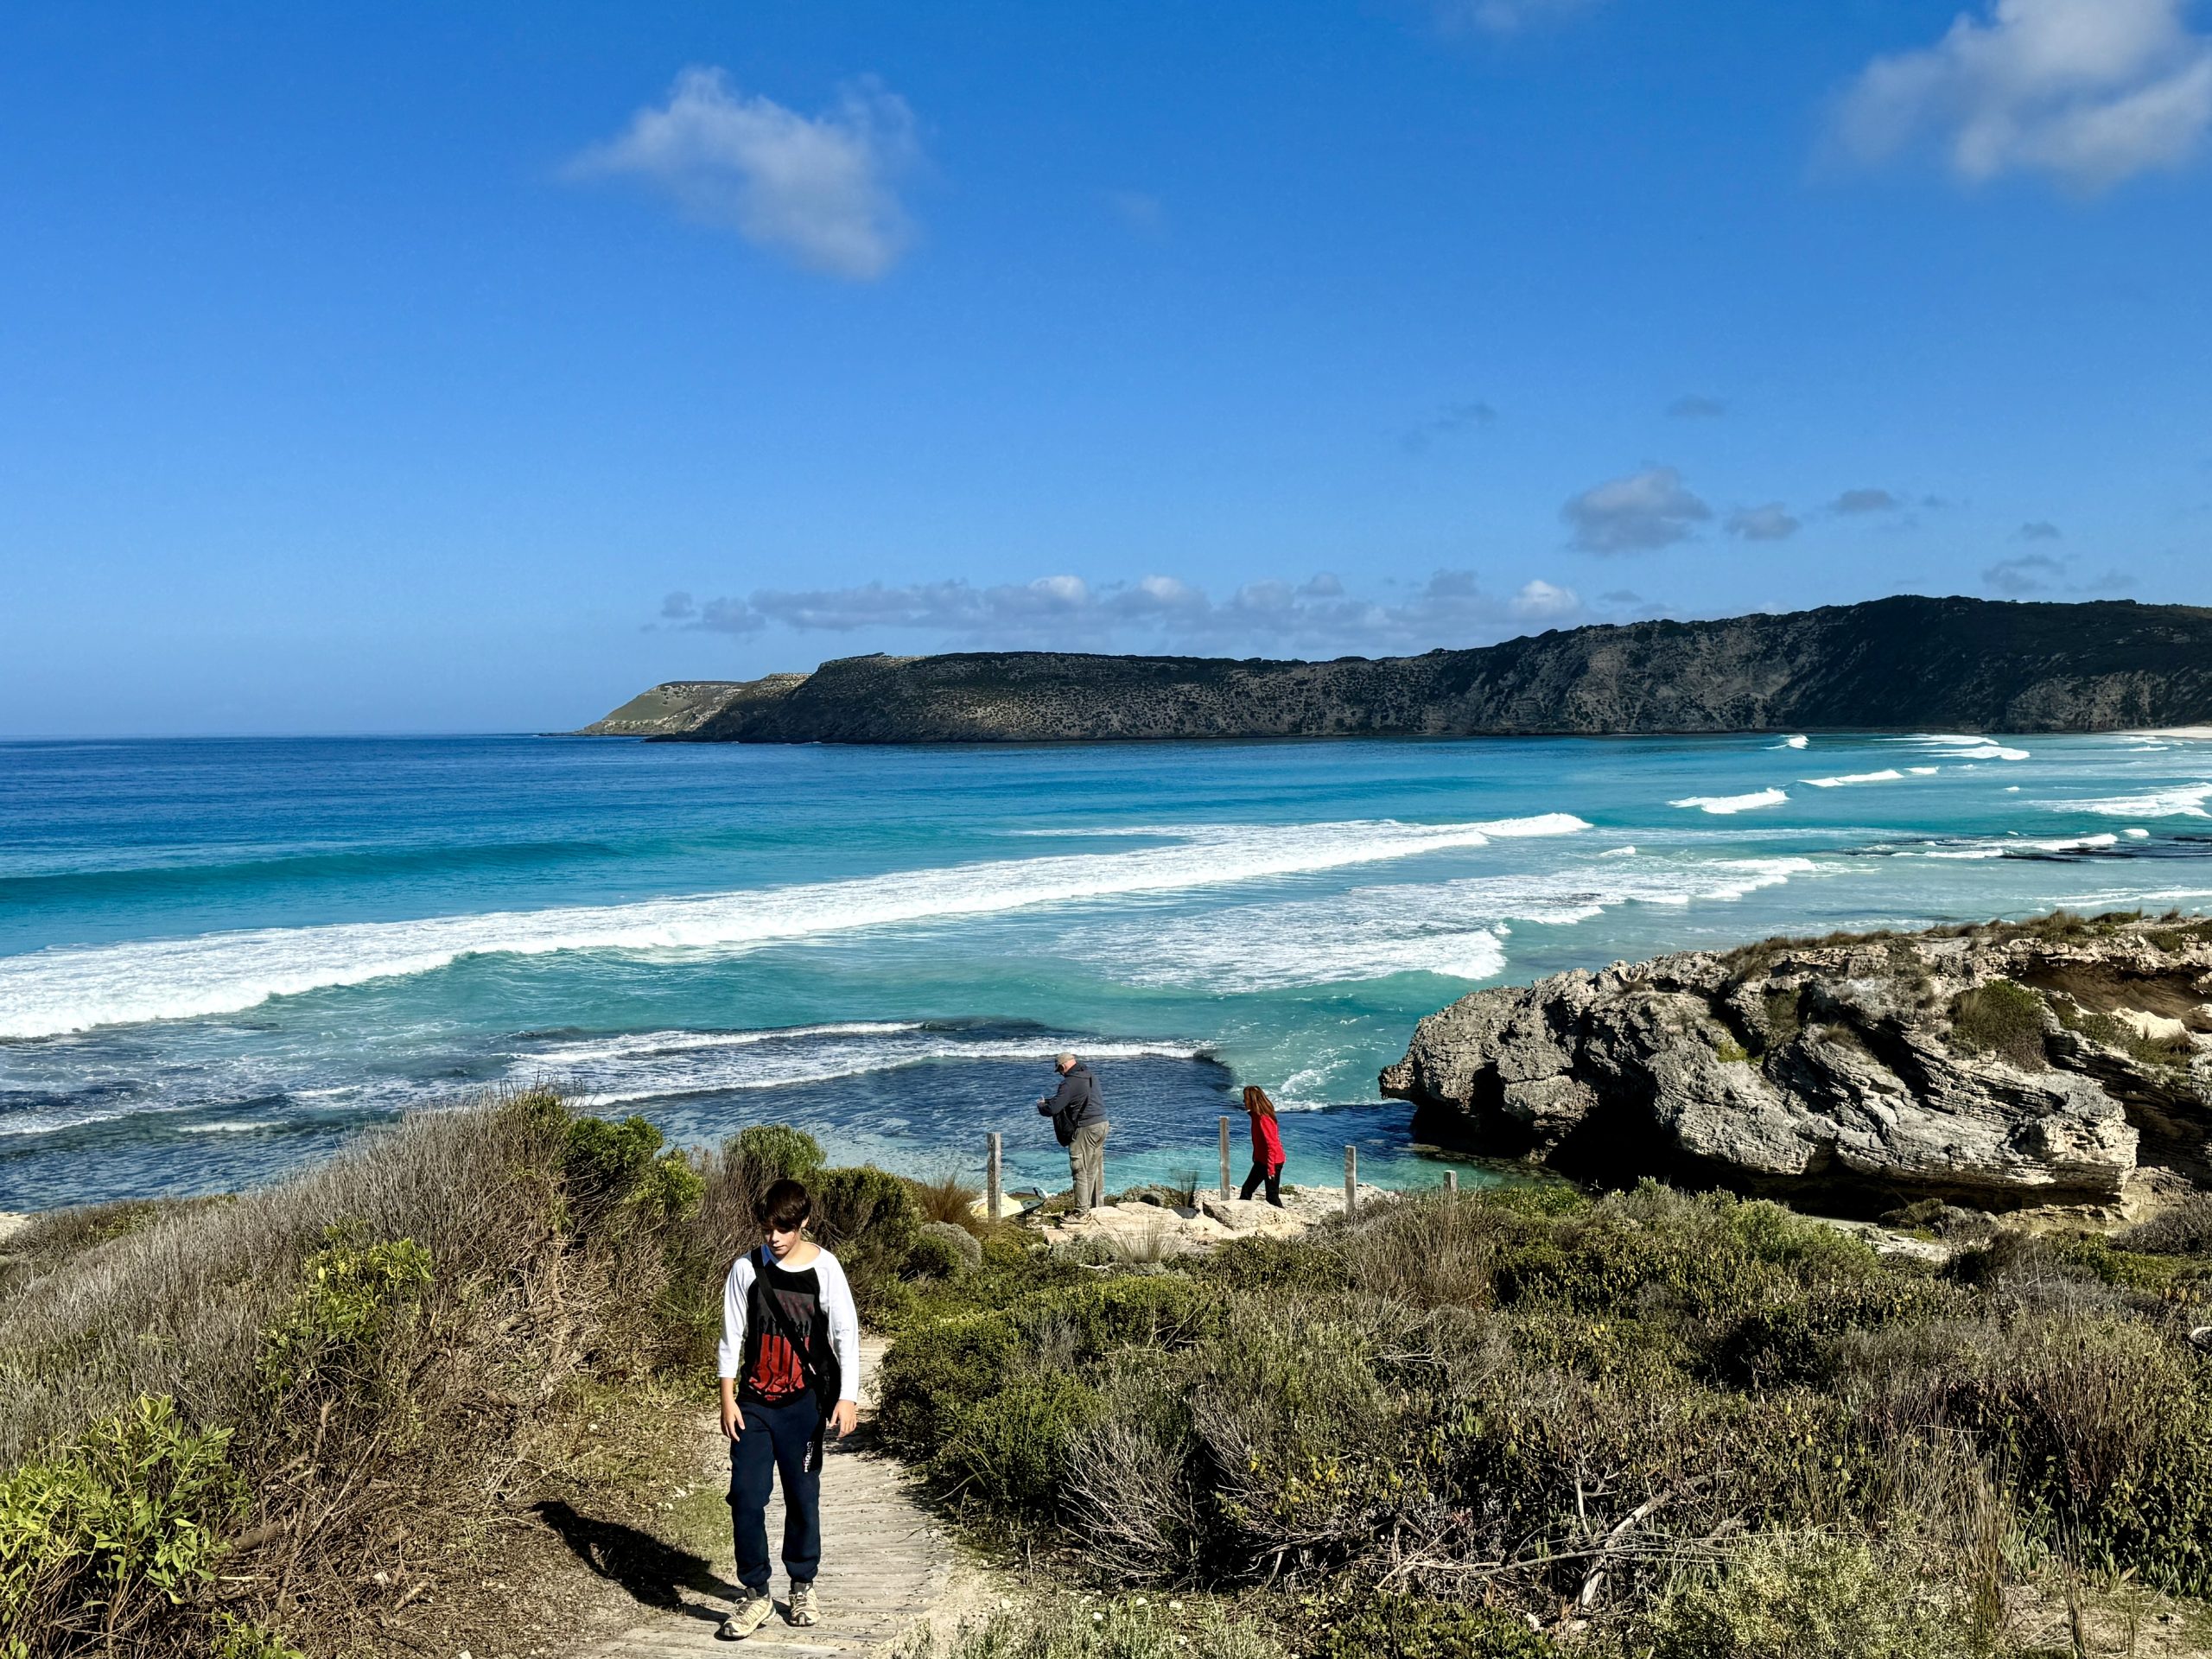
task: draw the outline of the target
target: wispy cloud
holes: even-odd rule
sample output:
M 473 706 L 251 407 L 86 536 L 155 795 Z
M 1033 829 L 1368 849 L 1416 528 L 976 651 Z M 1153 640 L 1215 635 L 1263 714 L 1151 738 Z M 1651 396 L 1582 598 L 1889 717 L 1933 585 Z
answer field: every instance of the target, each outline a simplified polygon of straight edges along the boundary
M 1510 35 L 1536 26 L 1558 22 L 1575 14 L 1593 9 L 1603 0 L 1436 0 L 1436 13 L 1440 24 L 1448 29 L 1474 28 L 1495 35 Z
M 1582 550 L 1603 555 L 1651 550 L 1687 540 L 1699 523 L 1712 518 L 1711 509 L 1685 486 L 1678 471 L 1671 467 L 1656 467 L 1601 483 L 1573 496 L 1561 508 L 1561 516 L 1569 526 L 1573 544 Z
M 1727 412 L 1727 404 L 1719 398 L 1699 394 L 1686 394 L 1670 404 L 1665 412 L 1669 419 L 1709 419 L 1723 417 Z
M 1192 583 L 1163 575 L 1095 587 L 1071 575 L 981 588 L 961 581 L 799 590 L 757 588 L 747 595 L 698 601 L 686 592 L 668 595 L 658 626 L 748 635 L 773 627 L 802 633 L 921 633 L 963 647 L 1097 649 L 1157 644 L 1221 651 L 1241 649 L 1316 653 L 1415 652 L 1592 620 L 1591 609 L 1571 588 L 1534 578 L 1509 593 L 1491 593 L 1471 571 L 1440 570 L 1402 602 L 1387 603 L 1351 595 L 1338 577 L 1325 572 L 1298 582 L 1274 578 L 1249 583 L 1219 601 Z
M 1777 502 L 1759 506 L 1738 509 L 1730 515 L 1726 526 L 1730 533 L 1749 541 L 1772 542 L 1787 539 L 1802 528 L 1802 521 L 1789 512 L 1783 504 Z
M 1853 81 L 1836 106 L 1833 137 L 1845 154 L 1866 162 L 1882 162 L 1927 143 L 1937 147 L 1955 177 L 1975 184 L 2015 171 L 2045 175 L 2075 190 L 2093 193 L 2151 169 L 2177 167 L 2196 155 L 2212 121 L 2212 41 L 2187 26 L 2188 0 L 1997 0 L 1981 17 L 1960 15 L 1940 41 L 1929 48 L 1875 59 Z
M 2124 592 L 2135 586 L 2133 576 L 2114 568 L 2079 582 L 2071 579 L 2075 563 L 2069 557 L 2032 552 L 2002 560 L 1982 569 L 1982 582 L 1990 591 L 2009 597 L 2022 597 L 2037 594 L 2061 592 L 2080 595 Z
M 1485 401 L 1477 400 L 1447 405 L 1402 436 L 1402 446 L 1410 453 L 1422 453 L 1436 442 L 1468 430 L 1487 427 L 1499 419 L 1499 412 Z
M 2062 539 L 2062 531 L 2054 524 L 2048 521 L 2033 521 L 2022 524 L 2014 533 L 2014 539 L 2022 542 L 2037 542 L 2056 541 Z
M 870 79 L 847 86 L 830 109 L 808 118 L 761 96 L 734 90 L 720 69 L 693 67 L 679 74 L 664 103 L 639 111 L 624 133 L 578 156 L 567 170 L 572 179 L 631 178 L 663 195 L 696 222 L 728 230 L 815 270 L 855 282 L 882 276 L 910 245 L 914 230 L 893 186 L 920 158 L 914 118 L 905 101 Z
M 1160 199 L 1153 194 L 1132 189 L 1114 189 L 1104 193 L 1107 204 L 1119 220 L 1135 235 L 1148 239 L 1159 239 L 1166 237 L 1167 227 L 1165 207 Z
M 1872 487 L 1859 487 L 1845 490 L 1830 505 L 1830 511 L 1839 515 L 1855 516 L 1897 512 L 1905 505 L 1897 495 L 1885 489 Z

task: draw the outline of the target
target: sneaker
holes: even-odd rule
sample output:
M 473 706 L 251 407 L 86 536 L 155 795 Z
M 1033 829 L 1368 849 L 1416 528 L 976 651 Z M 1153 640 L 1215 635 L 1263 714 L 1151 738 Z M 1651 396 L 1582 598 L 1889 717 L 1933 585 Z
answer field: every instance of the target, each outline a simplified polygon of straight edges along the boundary
M 788 1619 L 790 1625 L 800 1627 L 811 1626 L 818 1623 L 819 1614 L 815 1588 L 812 1582 L 804 1584 L 794 1584 L 791 1589 Z
M 774 1605 L 772 1599 L 764 1593 L 751 1593 L 723 1620 L 717 1631 L 718 1637 L 724 1640 L 739 1640 L 749 1637 L 763 1626 L 773 1614 Z

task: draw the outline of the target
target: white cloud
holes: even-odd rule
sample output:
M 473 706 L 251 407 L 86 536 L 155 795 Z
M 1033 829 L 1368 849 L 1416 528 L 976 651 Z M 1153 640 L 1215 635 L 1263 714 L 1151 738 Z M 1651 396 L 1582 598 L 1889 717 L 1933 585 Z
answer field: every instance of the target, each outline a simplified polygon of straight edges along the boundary
M 679 74 L 664 104 L 639 111 L 624 133 L 578 156 L 569 169 L 571 178 L 633 178 L 671 199 L 690 219 L 731 230 L 810 269 L 855 281 L 871 281 L 887 272 L 911 243 L 913 229 L 893 186 L 919 158 L 913 118 L 905 101 L 870 80 L 848 86 L 832 107 L 816 117 L 803 116 L 762 96 L 734 91 L 720 69 L 693 67 Z
M 1594 486 L 1570 499 L 1561 508 L 1561 515 L 1570 526 L 1574 544 L 1584 551 L 1607 554 L 1654 550 L 1682 541 L 1691 535 L 1696 524 L 1712 518 L 1711 509 L 1683 486 L 1679 472 L 1672 467 L 1656 467 Z
M 1599 0 L 1438 0 L 1437 13 L 1440 22 L 1447 29 L 1473 27 L 1493 34 L 1510 35 L 1535 25 L 1552 22 L 1593 7 Z
M 2049 521 L 2032 521 L 2022 524 L 2014 533 L 2014 539 L 2024 542 L 2052 541 L 2062 539 L 2063 534 L 2056 524 Z
M 1484 642 L 1540 626 L 1570 626 L 1593 620 L 1590 608 L 1571 588 L 1533 578 L 1509 594 L 1491 594 L 1470 571 L 1438 571 L 1403 602 L 1390 604 L 1352 596 L 1335 575 L 1325 572 L 1301 582 L 1269 579 L 1247 583 L 1221 602 L 1180 578 L 1158 575 L 1096 588 L 1072 575 L 981 588 L 957 581 L 809 590 L 758 589 L 747 596 L 696 601 L 688 594 L 671 594 L 662 608 L 664 625 L 690 630 L 751 634 L 772 625 L 799 632 L 925 632 L 960 645 L 1096 650 L 1157 645 L 1221 652 L 1259 651 L 1319 655 L 1410 652 Z
M 1670 419 L 1701 419 L 1723 417 L 1728 411 L 1725 401 L 1713 397 L 1697 394 L 1685 394 L 1669 405 L 1665 412 Z
M 2188 0 L 1997 0 L 1983 18 L 1960 14 L 1941 41 L 1929 48 L 1873 60 L 1847 91 L 1835 112 L 1834 137 L 1845 152 L 1864 162 L 1880 162 L 1932 141 L 1958 178 L 1977 183 L 2017 171 L 2046 175 L 2076 190 L 2096 191 L 2150 169 L 2181 166 L 2196 153 L 2212 123 L 2212 41 L 2187 26 Z
M 1759 506 L 1738 509 L 1727 520 L 1726 527 L 1730 533 L 1749 541 L 1769 542 L 1787 539 L 1802 527 L 1801 521 L 1790 514 L 1783 503 L 1772 503 Z

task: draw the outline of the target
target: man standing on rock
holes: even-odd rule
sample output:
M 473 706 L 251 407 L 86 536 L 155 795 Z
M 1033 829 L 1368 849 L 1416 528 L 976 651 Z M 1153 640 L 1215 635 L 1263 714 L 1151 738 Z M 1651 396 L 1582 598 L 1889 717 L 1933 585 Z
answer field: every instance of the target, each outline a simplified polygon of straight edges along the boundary
M 1103 1148 L 1109 1127 L 1096 1078 L 1073 1054 L 1063 1052 L 1056 1057 L 1055 1067 L 1062 1080 L 1056 1093 L 1038 1102 L 1039 1113 L 1051 1117 L 1057 1140 L 1069 1151 L 1075 1211 L 1080 1215 L 1103 1203 Z

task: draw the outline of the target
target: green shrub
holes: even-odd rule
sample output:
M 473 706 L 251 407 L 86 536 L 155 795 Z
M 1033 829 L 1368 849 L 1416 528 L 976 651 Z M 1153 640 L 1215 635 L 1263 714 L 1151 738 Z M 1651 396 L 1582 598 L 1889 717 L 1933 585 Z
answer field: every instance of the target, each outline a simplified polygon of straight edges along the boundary
M 262 1625 L 247 1621 L 226 1612 L 217 1613 L 211 1659 L 307 1659 L 307 1656 Z
M 938 1280 L 956 1279 L 982 1264 L 982 1247 L 971 1233 L 955 1224 L 941 1221 L 925 1222 L 903 1267 L 906 1276 Z
M 998 1612 L 980 1626 L 963 1626 L 945 1651 L 945 1659 L 1281 1659 L 1281 1647 L 1244 1623 L 1231 1623 L 1212 1606 L 1169 1607 L 1141 1597 L 1100 1601 L 1087 1594 L 1052 1610 L 1028 1609 Z M 939 1659 L 934 1643 L 914 1644 L 904 1659 Z
M 20 1465 L 0 1487 L 0 1630 L 29 1633 L 29 1654 L 64 1653 L 97 1637 L 126 1638 L 200 1593 L 211 1582 L 225 1532 L 245 1508 L 245 1487 L 227 1460 L 228 1430 L 192 1432 L 182 1426 L 168 1398 L 144 1398 L 131 1411 L 104 1423 L 63 1452 Z
M 2045 1003 L 2035 991 L 2007 979 L 1997 979 L 1959 993 L 1950 1007 L 1951 1035 L 1956 1045 L 1970 1052 L 1993 1054 L 2023 1070 L 2045 1070 L 2048 1064 L 2044 1051 Z
M 2116 1248 L 2131 1252 L 2171 1255 L 2212 1255 L 2212 1193 L 2196 1193 L 2166 1211 L 2121 1233 L 2112 1241 Z
M 1863 1543 L 1814 1536 L 1781 1535 L 1756 1539 L 1719 1573 L 1678 1579 L 1656 1609 L 1648 1635 L 1651 1659 L 1949 1659 L 1969 1649 L 1961 1631 L 1942 1605 L 1897 1562 L 1879 1559 Z
M 633 1115 L 619 1122 L 583 1116 L 569 1122 L 563 1159 L 563 1176 L 572 1216 L 582 1227 L 630 1198 L 646 1182 L 664 1143 L 661 1132 L 645 1118 Z
M 1801 1009 L 1802 987 L 1795 985 L 1771 988 L 1764 993 L 1760 1004 L 1764 1018 L 1766 1047 L 1778 1048 L 1796 1038 L 1802 1029 L 1803 1022 Z
M 1319 1649 L 1321 1659 L 1553 1659 L 1560 1650 L 1516 1613 L 1387 1592 L 1372 1598 L 1346 1615 L 1332 1619 Z
M 358 1245 L 342 1228 L 326 1233 L 326 1246 L 302 1264 L 303 1283 L 285 1313 L 263 1332 L 258 1372 L 264 1395 L 273 1402 L 319 1382 L 327 1389 L 375 1384 L 389 1345 L 414 1319 L 423 1293 L 435 1277 L 429 1254 L 410 1238 Z
M 948 1435 L 925 1466 L 932 1484 L 945 1497 L 1006 1514 L 1034 1519 L 1057 1510 L 1065 1488 L 1070 1454 L 1095 1408 L 1092 1390 L 1067 1375 L 1020 1376 L 1001 1389 L 954 1410 Z
M 737 1191 L 735 1196 L 748 1224 L 759 1201 L 768 1187 L 779 1179 L 793 1179 L 812 1186 L 826 1164 L 820 1143 L 808 1133 L 783 1125 L 758 1125 L 745 1128 L 724 1144 L 723 1155 Z

